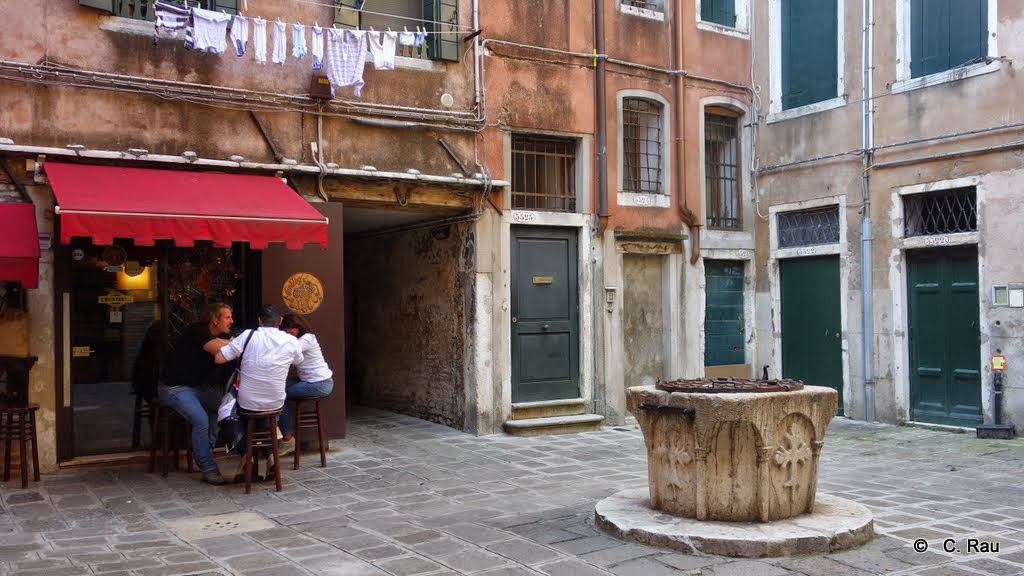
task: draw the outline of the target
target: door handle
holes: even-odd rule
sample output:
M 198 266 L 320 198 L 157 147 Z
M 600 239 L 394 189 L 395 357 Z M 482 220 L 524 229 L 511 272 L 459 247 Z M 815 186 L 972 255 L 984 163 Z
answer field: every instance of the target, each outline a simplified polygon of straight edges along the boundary
M 550 327 L 550 325 L 548 324 L 543 324 L 541 327 L 543 331 L 548 331 Z
M 518 318 L 516 316 L 512 316 L 511 318 L 511 322 L 514 324 L 516 324 L 518 322 Z

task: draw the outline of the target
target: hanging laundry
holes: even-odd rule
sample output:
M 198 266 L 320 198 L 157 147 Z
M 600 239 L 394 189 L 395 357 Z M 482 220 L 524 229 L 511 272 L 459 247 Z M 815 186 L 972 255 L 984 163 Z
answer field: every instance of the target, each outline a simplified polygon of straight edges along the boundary
M 225 13 L 197 8 L 193 8 L 192 11 L 195 30 L 195 48 L 215 54 L 223 53 L 227 47 L 226 40 L 227 26 L 232 16 Z
M 318 26 L 312 26 L 312 42 L 311 46 L 312 62 L 312 70 L 320 70 L 323 68 L 324 46 L 324 29 Z
M 178 31 L 187 28 L 190 18 L 191 13 L 187 8 L 175 3 L 157 0 L 154 5 L 154 27 L 153 44 L 157 44 L 162 30 L 168 33 L 170 37 L 176 38 Z
M 364 82 L 362 77 L 367 53 L 366 42 L 366 31 L 352 30 L 329 29 L 326 41 L 327 53 L 327 75 L 333 87 L 354 86 L 354 97 L 361 97 L 361 92 Z
M 368 45 L 375 69 L 382 70 L 393 70 L 395 66 L 398 33 L 390 31 L 379 33 L 371 30 L 368 36 Z
M 298 24 L 292 24 L 292 56 L 296 59 L 302 59 L 307 54 L 307 50 L 305 34 L 305 26 Z
M 398 43 L 404 46 L 415 46 L 415 33 L 406 30 L 398 33 Z
M 236 15 L 231 26 L 230 37 L 237 56 L 241 57 L 245 54 L 249 38 L 249 20 L 247 17 Z
M 425 30 L 419 31 L 415 34 L 415 38 L 414 45 L 418 47 L 422 46 L 427 36 L 427 31 Z
M 286 59 L 287 45 L 286 24 L 279 21 L 272 23 L 273 49 L 272 58 L 272 62 L 278 64 L 284 64 Z
M 266 64 L 267 40 L 266 20 L 255 18 L 252 20 L 253 28 L 253 51 L 255 61 L 259 64 Z

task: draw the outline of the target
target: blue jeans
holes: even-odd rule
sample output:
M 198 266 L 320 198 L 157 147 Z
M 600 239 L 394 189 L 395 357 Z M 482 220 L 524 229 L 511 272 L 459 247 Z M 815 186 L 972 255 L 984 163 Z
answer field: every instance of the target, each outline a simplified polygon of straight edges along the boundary
M 285 408 L 282 413 L 279 419 L 279 426 L 280 430 L 283 435 L 290 435 L 294 433 L 294 425 L 293 408 L 286 403 L 290 400 L 316 398 L 322 398 L 328 396 L 333 389 L 334 384 L 332 378 L 317 382 L 313 382 L 293 381 L 288 383 L 286 387 L 286 401 Z
M 221 400 L 221 394 L 211 388 L 198 388 L 186 386 L 170 387 L 160 383 L 158 387 L 158 395 L 162 404 L 175 410 L 189 422 L 192 432 L 192 445 L 196 462 L 202 472 L 206 472 L 219 470 L 213 458 L 213 433 L 215 426 L 210 424 L 216 421 L 216 412 Z

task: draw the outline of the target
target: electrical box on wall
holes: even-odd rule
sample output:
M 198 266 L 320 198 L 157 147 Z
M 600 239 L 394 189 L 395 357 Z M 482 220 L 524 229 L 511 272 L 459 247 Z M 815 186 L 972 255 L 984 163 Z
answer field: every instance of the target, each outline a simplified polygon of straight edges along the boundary
M 616 287 L 605 287 L 605 303 L 607 312 L 612 312 L 614 309 L 616 298 Z

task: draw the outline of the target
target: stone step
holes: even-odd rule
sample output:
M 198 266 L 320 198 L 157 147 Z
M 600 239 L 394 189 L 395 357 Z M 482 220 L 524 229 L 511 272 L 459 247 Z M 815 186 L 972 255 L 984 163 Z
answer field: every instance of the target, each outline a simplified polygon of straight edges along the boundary
M 581 414 L 575 415 L 509 420 L 503 424 L 505 432 L 514 436 L 536 436 L 596 431 L 601 430 L 604 417 L 596 414 Z
M 585 400 L 581 398 L 567 399 L 516 403 L 512 403 L 512 419 L 517 420 L 549 417 L 581 415 L 586 413 Z

